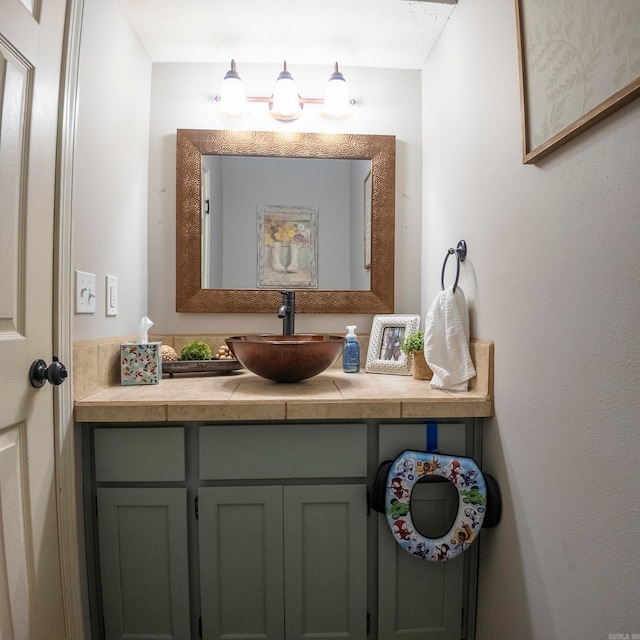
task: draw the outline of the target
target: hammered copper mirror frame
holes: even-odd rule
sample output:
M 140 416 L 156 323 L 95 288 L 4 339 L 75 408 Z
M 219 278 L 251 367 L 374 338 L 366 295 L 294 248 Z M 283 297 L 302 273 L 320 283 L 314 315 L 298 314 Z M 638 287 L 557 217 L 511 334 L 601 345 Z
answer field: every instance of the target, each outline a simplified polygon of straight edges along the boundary
M 282 297 L 278 289 L 205 289 L 201 288 L 201 155 L 215 155 L 349 159 L 371 160 L 372 187 L 372 205 L 370 290 L 296 290 L 296 311 L 303 313 L 324 313 L 377 314 L 394 312 L 395 180 L 395 137 L 378 135 L 295 133 L 213 130 L 181 130 L 177 131 L 176 237 L 176 311 L 195 313 L 273 313 Z

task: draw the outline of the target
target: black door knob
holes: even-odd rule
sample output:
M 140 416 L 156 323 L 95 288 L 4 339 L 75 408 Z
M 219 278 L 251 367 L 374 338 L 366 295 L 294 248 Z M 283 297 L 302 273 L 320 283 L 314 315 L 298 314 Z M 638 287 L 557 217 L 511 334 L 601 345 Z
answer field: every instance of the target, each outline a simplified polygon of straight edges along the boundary
M 29 372 L 29 380 L 32 386 L 36 388 L 42 387 L 47 381 L 56 386 L 62 384 L 68 376 L 68 372 L 64 364 L 60 362 L 56 356 L 53 356 L 52 362 L 48 367 L 45 361 L 40 359 L 36 360 L 31 364 Z

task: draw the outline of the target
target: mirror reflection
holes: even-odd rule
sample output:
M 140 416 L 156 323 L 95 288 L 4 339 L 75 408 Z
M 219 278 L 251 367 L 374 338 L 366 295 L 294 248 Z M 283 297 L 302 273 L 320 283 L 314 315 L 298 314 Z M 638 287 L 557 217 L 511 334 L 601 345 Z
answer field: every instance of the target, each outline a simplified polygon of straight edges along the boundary
M 371 160 L 363 160 L 204 155 L 202 159 L 202 287 L 215 289 L 298 288 L 333 290 L 370 290 L 370 263 L 366 260 L 370 249 L 371 197 Z
M 296 308 L 301 313 L 336 313 L 363 314 L 394 313 L 395 171 L 395 137 L 380 135 L 295 133 L 210 130 L 177 130 L 176 142 L 176 308 L 177 312 L 216 313 L 273 313 L 279 302 L 281 289 L 296 289 Z

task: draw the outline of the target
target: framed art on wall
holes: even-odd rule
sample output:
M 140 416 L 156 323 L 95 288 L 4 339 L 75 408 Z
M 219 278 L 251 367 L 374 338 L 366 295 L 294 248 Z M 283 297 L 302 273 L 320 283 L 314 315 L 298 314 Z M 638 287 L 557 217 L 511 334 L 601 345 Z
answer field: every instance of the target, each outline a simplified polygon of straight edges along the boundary
M 640 22 L 640 3 L 626 0 L 611 0 L 605 3 L 592 0 L 515 0 L 518 38 L 523 146 L 523 163 L 533 163 L 564 144 L 640 95 L 640 50 L 637 33 Z

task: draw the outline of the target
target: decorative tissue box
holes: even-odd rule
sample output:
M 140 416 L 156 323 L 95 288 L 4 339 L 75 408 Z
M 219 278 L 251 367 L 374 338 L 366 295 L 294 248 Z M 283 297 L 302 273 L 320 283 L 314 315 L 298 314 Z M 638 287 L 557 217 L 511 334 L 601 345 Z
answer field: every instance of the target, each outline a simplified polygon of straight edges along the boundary
M 121 385 L 135 385 L 158 384 L 162 376 L 161 354 L 160 349 L 162 342 L 138 343 L 132 343 L 122 343 L 120 347 L 121 379 Z

